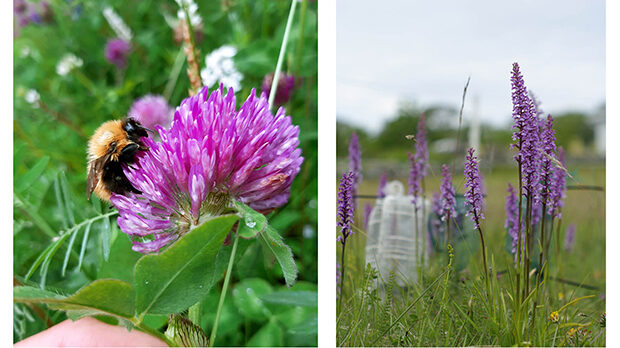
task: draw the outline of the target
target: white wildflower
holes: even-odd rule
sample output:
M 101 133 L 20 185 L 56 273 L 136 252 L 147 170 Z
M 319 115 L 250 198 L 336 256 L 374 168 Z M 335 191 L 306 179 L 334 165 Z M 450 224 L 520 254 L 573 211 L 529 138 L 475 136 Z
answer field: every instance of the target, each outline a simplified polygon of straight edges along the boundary
M 232 59 L 238 50 L 233 46 L 225 45 L 215 50 L 206 56 L 205 63 L 206 67 L 201 70 L 201 77 L 204 85 L 210 87 L 218 81 L 226 87 L 231 87 L 236 91 L 240 90 L 243 76 L 236 68 Z
M 37 108 L 39 107 L 40 95 L 37 91 L 33 89 L 30 89 L 25 92 L 24 97 L 24 98 L 28 104 L 29 103 L 33 108 Z
M 20 52 L 20 58 L 26 58 L 31 55 L 31 50 L 29 46 L 24 46 Z
M 127 42 L 130 42 L 132 38 L 132 33 L 130 29 L 120 16 L 110 7 L 106 7 L 103 11 L 103 15 L 109 24 L 110 26 L 117 36 L 119 38 Z
M 83 60 L 71 53 L 68 53 L 60 60 L 56 67 L 56 71 L 58 75 L 63 76 L 67 75 L 70 71 L 77 67 L 81 67 L 83 64 Z
M 198 13 L 198 7 L 193 0 L 175 0 L 180 8 L 177 13 L 178 19 L 183 20 L 185 19 L 185 13 L 182 6 L 185 6 L 189 15 L 190 22 L 193 27 L 198 26 L 202 24 L 202 19 Z

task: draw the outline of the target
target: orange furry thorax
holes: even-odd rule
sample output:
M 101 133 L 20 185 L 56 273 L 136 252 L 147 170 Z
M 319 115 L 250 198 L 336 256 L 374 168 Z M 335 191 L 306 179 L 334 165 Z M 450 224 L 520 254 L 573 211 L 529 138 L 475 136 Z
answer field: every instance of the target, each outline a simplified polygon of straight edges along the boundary
M 132 142 L 127 137 L 126 132 L 122 129 L 122 120 L 114 120 L 112 121 L 108 121 L 104 123 L 98 128 L 90 139 L 88 146 L 89 160 L 99 158 L 107 154 L 109 146 L 112 142 L 116 142 L 116 150 L 112 155 L 112 160 L 117 160 L 119 151 Z

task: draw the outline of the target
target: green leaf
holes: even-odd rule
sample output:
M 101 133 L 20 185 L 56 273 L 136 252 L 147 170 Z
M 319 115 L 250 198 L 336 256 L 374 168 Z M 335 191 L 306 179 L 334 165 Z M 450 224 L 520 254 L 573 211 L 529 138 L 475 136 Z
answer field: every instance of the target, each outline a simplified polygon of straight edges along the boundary
M 67 297 L 45 290 L 27 286 L 14 287 L 14 302 L 39 303 L 45 303 L 54 309 L 78 311 L 73 314 L 78 314 L 88 312 L 90 316 L 94 313 L 106 314 L 128 319 L 133 317 L 135 310 L 135 303 L 134 290 L 132 286 L 126 282 L 114 279 L 100 279 L 89 284 L 76 292 L 73 296 Z
M 110 252 L 110 247 L 111 243 L 112 235 L 111 225 L 108 217 L 107 217 L 103 219 L 103 223 L 100 229 L 101 231 L 101 240 L 103 252 L 104 261 L 108 261 Z
M 299 221 L 300 218 L 302 218 L 302 214 L 296 210 L 290 211 L 292 210 L 284 210 L 279 212 L 270 218 L 269 223 L 270 226 L 279 231 L 285 231 L 289 229 L 292 225 Z
M 296 306 L 317 307 L 318 303 L 317 296 L 317 292 L 309 291 L 277 291 L 260 296 L 261 300 L 268 303 L 292 306 Z
M 291 249 L 283 242 L 282 238 L 275 229 L 268 225 L 265 230 L 260 234 L 261 240 L 265 253 L 273 255 L 281 266 L 282 270 L 287 286 L 291 286 L 295 283 L 298 273 Z
M 240 314 L 235 305 L 232 297 L 229 293 L 225 298 L 220 317 L 217 335 L 219 337 L 223 337 L 229 335 L 236 335 L 241 330 L 240 328 L 245 320 L 244 316 Z M 211 291 L 205 298 L 203 301 L 203 309 L 213 309 L 211 310 L 203 310 L 203 316 L 201 322 L 201 326 L 204 328 L 212 328 L 215 320 L 217 306 L 219 302 L 220 292 L 218 291 Z
M 289 329 L 289 333 L 293 335 L 310 335 L 318 333 L 318 318 L 316 312 L 307 317 L 304 321 L 298 325 L 294 327 Z
M 316 316 L 316 308 L 308 307 L 282 307 L 287 309 L 287 310 L 277 313 L 273 317 L 287 330 L 294 328 L 308 321 L 311 316 Z
M 134 275 L 136 290 L 136 302 L 137 312 L 140 317 L 148 313 L 153 314 L 167 314 L 180 312 L 204 297 L 208 290 L 207 286 L 212 279 L 215 268 L 215 259 L 227 234 L 238 219 L 237 215 L 226 215 L 211 219 L 188 233 L 167 249 L 161 253 L 144 256 L 137 262 Z
M 153 329 L 158 330 L 168 323 L 168 316 L 166 315 L 146 315 L 143 320 L 142 323 L 147 326 Z
M 269 318 L 272 314 L 260 298 L 262 296 L 272 291 L 271 285 L 263 279 L 257 278 L 248 278 L 250 279 L 245 279 L 238 283 L 233 290 L 233 301 L 238 310 L 247 318 L 254 321 L 261 321 Z
M 61 271 L 61 276 L 64 277 L 66 273 L 66 269 L 68 265 L 68 263 L 75 240 L 81 228 L 77 228 L 76 230 L 72 232 L 72 235 L 69 241 L 63 262 L 62 268 Z
M 86 226 L 82 241 L 81 248 L 78 261 L 77 269 L 80 270 L 84 257 L 88 239 L 90 231 L 92 225 L 92 221 L 89 221 Z
M 29 286 L 15 286 L 13 292 L 14 302 L 22 302 L 26 303 L 39 302 L 44 302 L 38 300 L 45 299 L 57 299 L 61 300 L 66 298 L 66 296 L 61 294 L 56 293 L 43 289 L 37 287 Z
M 14 190 L 19 193 L 23 192 L 31 186 L 35 181 L 39 179 L 46 168 L 49 162 L 50 158 L 49 156 L 45 156 L 40 159 L 28 172 L 19 178 L 19 180 L 15 182 L 15 186 Z
M 73 214 L 74 209 L 73 204 L 73 196 L 69 187 L 65 173 L 62 170 L 59 174 L 58 180 L 60 183 L 60 188 L 62 193 L 63 199 L 63 205 L 64 213 L 61 208 L 61 210 L 68 218 L 70 226 L 76 225 L 75 218 Z
M 238 211 L 241 215 L 241 220 L 239 226 L 238 233 L 240 237 L 248 239 L 256 237 L 256 235 L 263 231 L 267 223 L 266 217 L 262 214 L 254 210 L 247 205 L 241 202 L 235 201 L 234 203 Z
M 127 318 L 133 317 L 135 310 L 135 301 L 134 288 L 129 284 L 123 281 L 115 279 L 101 279 L 95 281 L 83 288 L 79 290 L 72 296 L 67 298 L 58 308 L 61 309 L 76 309 L 89 308 L 116 315 L 120 317 Z
M 250 76 L 263 76 L 273 71 L 278 55 L 279 50 L 277 49 L 280 47 L 271 40 L 260 39 L 258 40 L 254 40 L 248 45 L 239 49 L 234 58 L 235 65 L 239 71 Z
M 132 284 L 134 280 L 133 276 L 136 263 L 143 255 L 131 249 L 132 244 L 129 237 L 121 232 L 115 239 L 111 247 L 110 256 L 107 262 L 103 262 L 98 273 L 98 278 L 114 278 L 122 280 Z
M 247 342 L 246 346 L 263 347 L 277 347 L 283 345 L 283 335 L 284 337 L 283 329 L 277 323 L 274 319 L 264 326 Z

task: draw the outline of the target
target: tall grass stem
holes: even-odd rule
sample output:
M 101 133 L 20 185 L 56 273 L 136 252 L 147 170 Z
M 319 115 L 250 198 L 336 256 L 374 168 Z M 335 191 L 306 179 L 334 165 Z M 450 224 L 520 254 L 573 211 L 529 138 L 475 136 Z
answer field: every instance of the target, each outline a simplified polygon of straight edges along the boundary
M 163 95 L 166 100 L 170 103 L 170 98 L 174 90 L 177 81 L 184 63 L 185 59 L 184 49 L 182 47 L 177 54 L 170 73 L 167 83 L 165 87 Z
M 283 61 L 286 50 L 288 38 L 291 28 L 292 21 L 294 16 L 296 5 L 299 0 L 291 0 L 291 6 L 285 30 L 277 63 L 275 71 L 268 101 L 270 109 L 273 109 L 273 103 L 276 95 L 278 83 L 282 66 Z
M 376 338 L 369 346 L 375 346 L 379 339 L 385 337 L 388 332 L 398 323 L 403 316 L 409 312 L 415 305 L 438 281 L 442 279 L 445 274 L 450 270 L 447 269 L 435 279 L 414 301 L 397 317 L 385 331 Z
M 235 231 L 234 234 L 234 240 L 232 249 L 224 282 L 223 287 L 221 292 L 218 306 L 214 322 L 209 341 L 209 345 L 212 347 L 214 346 L 217 333 L 218 326 L 221 314 L 229 283 L 231 275 L 236 252 L 239 236 Z
M 457 133 L 456 141 L 456 145 L 453 162 L 452 171 L 452 176 L 454 179 L 455 175 L 456 163 L 457 156 L 459 152 L 459 144 L 460 134 L 462 122 L 462 117 L 467 90 L 470 82 L 471 77 L 468 77 L 466 84 L 463 91 L 462 100 L 460 109 L 459 114 L 459 123 Z

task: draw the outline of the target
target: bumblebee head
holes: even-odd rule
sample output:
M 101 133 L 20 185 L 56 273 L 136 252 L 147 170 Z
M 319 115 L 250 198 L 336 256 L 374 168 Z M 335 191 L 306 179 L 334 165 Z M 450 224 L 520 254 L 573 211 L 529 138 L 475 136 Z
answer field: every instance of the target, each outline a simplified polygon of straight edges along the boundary
M 130 117 L 127 117 L 121 121 L 121 126 L 123 130 L 127 133 L 127 137 L 131 140 L 136 143 L 140 142 L 140 137 L 148 137 L 147 129 L 143 127 L 139 122 Z
M 135 155 L 138 150 L 144 151 L 149 150 L 140 139 L 148 136 L 146 129 L 141 126 L 140 123 L 130 118 L 122 120 L 108 121 L 101 125 L 95 132 L 89 143 L 89 159 L 92 160 L 100 158 L 105 158 L 106 160 L 126 162 L 132 162 Z

